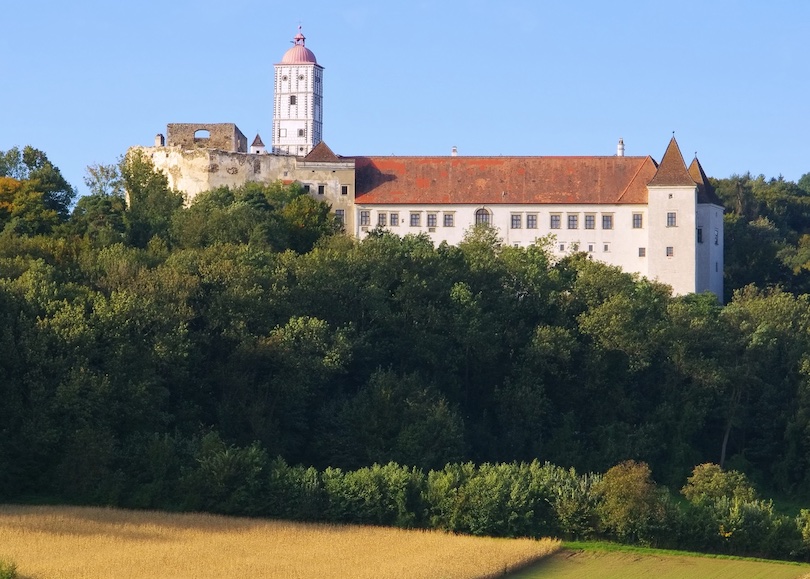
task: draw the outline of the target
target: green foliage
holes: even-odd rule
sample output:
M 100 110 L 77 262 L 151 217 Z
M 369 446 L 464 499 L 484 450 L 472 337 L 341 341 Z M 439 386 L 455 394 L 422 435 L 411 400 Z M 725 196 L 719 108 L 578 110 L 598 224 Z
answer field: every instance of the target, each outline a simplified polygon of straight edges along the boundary
M 17 579 L 19 576 L 17 572 L 17 568 L 15 564 L 11 562 L 4 560 L 0 560 L 0 579 Z
M 650 542 L 665 520 L 664 500 L 651 477 L 651 472 L 647 464 L 633 461 L 626 461 L 609 469 L 595 487 L 594 491 L 600 499 L 597 510 L 603 528 L 624 542 Z
M 696 466 L 681 491 L 685 498 L 693 504 L 715 501 L 722 498 L 746 501 L 752 501 L 756 499 L 756 493 L 744 474 L 735 470 L 725 471 L 715 464 L 708 463 Z

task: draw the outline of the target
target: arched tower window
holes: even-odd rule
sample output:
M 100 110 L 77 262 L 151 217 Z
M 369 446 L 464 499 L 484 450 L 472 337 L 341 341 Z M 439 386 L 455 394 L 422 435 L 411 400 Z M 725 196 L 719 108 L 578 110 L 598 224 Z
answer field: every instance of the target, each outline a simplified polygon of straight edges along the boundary
M 491 213 L 486 209 L 482 208 L 475 211 L 475 225 L 482 224 L 490 224 Z

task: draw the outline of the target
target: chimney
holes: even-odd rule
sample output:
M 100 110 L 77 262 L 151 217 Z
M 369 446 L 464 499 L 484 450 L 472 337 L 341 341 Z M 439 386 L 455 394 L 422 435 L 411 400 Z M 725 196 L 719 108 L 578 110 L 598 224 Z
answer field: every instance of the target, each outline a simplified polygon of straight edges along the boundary
M 458 151 L 457 146 L 453 146 L 451 150 L 451 156 L 456 157 L 454 156 L 458 156 Z
M 625 148 L 623 140 L 623 138 L 619 138 L 619 139 L 617 147 L 617 156 L 619 157 L 623 157 L 625 152 Z

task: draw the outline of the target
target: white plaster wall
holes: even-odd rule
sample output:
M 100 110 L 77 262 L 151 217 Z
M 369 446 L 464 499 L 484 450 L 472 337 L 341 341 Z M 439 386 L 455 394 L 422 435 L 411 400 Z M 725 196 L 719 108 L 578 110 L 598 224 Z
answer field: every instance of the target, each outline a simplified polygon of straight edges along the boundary
M 275 82 L 273 116 L 273 151 L 302 156 L 306 155 L 321 139 L 322 113 L 322 68 L 314 64 L 279 65 L 275 66 Z M 296 105 L 290 105 L 290 98 L 293 94 L 296 98 Z M 298 136 L 300 129 L 304 129 L 304 136 Z
M 427 233 L 436 244 L 446 241 L 451 244 L 458 244 L 475 222 L 475 211 L 483 207 L 490 212 L 492 225 L 497 228 L 505 244 L 523 246 L 531 245 L 538 239 L 553 234 L 552 253 L 560 257 L 575 251 L 588 251 L 592 245 L 592 258 L 620 267 L 625 271 L 647 276 L 648 258 L 639 256 L 639 248 L 645 248 L 648 256 L 648 219 L 646 205 L 516 205 L 502 204 L 485 206 L 471 205 L 366 205 L 356 204 L 355 209 L 355 235 L 361 239 L 377 226 L 379 213 L 386 213 L 386 229 L 401 235 L 412 233 Z M 561 229 L 550 229 L 551 214 L 561 215 Z M 537 214 L 537 229 L 527 229 L 527 214 Z M 613 219 L 613 229 L 602 229 L 602 215 L 611 215 Z M 585 214 L 592 214 L 595 218 L 595 229 L 585 229 Z M 428 213 L 437 213 L 437 226 L 432 230 L 427 224 Z M 513 213 L 521 216 L 521 228 L 515 230 L 510 226 Z M 642 227 L 637 229 L 632 228 L 634 212 L 642 214 Z M 577 214 L 578 228 L 568 230 L 568 215 Z M 369 225 L 365 229 L 360 224 L 361 211 L 369 211 Z M 420 214 L 420 227 L 410 226 L 410 215 L 415 212 Z M 451 212 L 454 217 L 454 227 L 444 227 L 444 216 Z M 390 213 L 399 214 L 399 225 L 395 227 L 390 225 Z
M 723 255 L 724 247 L 723 210 L 720 206 L 708 204 L 699 204 L 697 208 L 697 226 L 703 228 L 703 244 L 697 244 L 696 258 L 697 278 L 695 291 L 699 292 L 706 291 L 712 291 L 721 301 L 723 296 Z
M 671 286 L 675 294 L 680 295 L 695 292 L 697 280 L 696 261 L 697 256 L 696 239 L 696 187 L 658 187 L 649 187 L 648 201 L 650 245 L 648 252 L 649 277 L 658 280 Z M 676 226 L 667 227 L 667 215 L 670 211 L 676 213 Z M 666 253 L 667 247 L 672 247 L 674 254 L 670 257 Z

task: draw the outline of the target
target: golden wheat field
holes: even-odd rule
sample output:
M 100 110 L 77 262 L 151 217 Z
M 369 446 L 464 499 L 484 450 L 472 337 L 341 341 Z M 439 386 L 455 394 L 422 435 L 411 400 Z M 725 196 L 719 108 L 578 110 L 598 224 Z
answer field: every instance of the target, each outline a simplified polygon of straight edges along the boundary
M 199 514 L 176 514 L 96 508 L 64 507 L 0 506 L 0 559 L 15 563 L 20 579 L 101 578 L 287 578 L 477 578 L 498 576 L 559 550 L 560 542 L 550 539 L 535 541 L 479 538 L 441 533 L 369 527 L 315 525 Z

